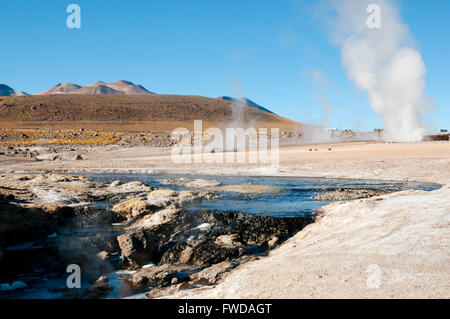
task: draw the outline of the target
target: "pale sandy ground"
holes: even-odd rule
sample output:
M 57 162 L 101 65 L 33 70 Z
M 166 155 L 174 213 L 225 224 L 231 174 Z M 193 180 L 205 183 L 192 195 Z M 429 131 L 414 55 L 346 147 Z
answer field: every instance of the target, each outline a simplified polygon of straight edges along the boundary
M 172 297 L 181 298 L 361 298 L 450 298 L 450 271 L 449 266 L 450 236 L 450 189 L 446 188 L 430 193 L 415 191 L 408 191 L 375 198 L 344 203 L 336 203 L 325 207 L 322 219 L 304 229 L 266 257 L 240 267 L 230 274 L 222 283 L 215 287 L 192 290 L 182 290 Z
M 396 143 L 352 142 L 348 143 L 318 144 L 313 145 L 285 146 L 280 148 L 279 165 L 232 164 L 200 163 L 178 164 L 173 163 L 169 149 L 140 146 L 132 148 L 102 147 L 89 149 L 87 154 L 82 153 L 85 160 L 81 161 L 61 161 L 21 162 L 14 160 L 0 161 L 0 172 L 23 171 L 46 171 L 97 172 L 176 173 L 216 175 L 244 175 L 317 177 L 358 178 L 386 180 L 402 180 L 431 182 L 444 184 L 450 181 L 450 142 Z M 73 157 L 72 153 L 67 155 L 68 160 Z M 57 154 L 64 158 L 65 154 Z
M 322 217 L 314 224 L 310 225 L 262 259 L 240 266 L 215 288 L 183 290 L 173 297 L 238 298 L 427 298 L 450 298 L 450 187 L 450 142 L 437 142 L 390 144 L 382 143 L 356 142 L 346 143 L 293 146 L 280 148 L 280 167 L 260 167 L 242 164 L 173 164 L 168 153 L 142 147 L 112 150 L 102 149 L 87 153 L 85 161 L 36 162 L 32 163 L 2 163 L 0 171 L 37 171 L 41 170 L 91 172 L 109 171 L 122 172 L 173 172 L 199 174 L 224 174 L 356 178 L 404 181 L 418 181 L 438 183 L 446 186 L 434 192 L 408 191 L 374 198 L 343 203 L 337 203 L 324 207 Z

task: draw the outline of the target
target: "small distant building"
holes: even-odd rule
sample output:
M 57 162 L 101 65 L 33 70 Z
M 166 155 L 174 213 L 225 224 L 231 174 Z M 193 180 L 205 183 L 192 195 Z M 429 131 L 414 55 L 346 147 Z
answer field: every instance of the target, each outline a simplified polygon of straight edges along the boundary
M 450 141 L 450 134 L 446 132 L 442 132 L 442 130 L 440 134 L 432 135 L 430 135 L 424 136 L 423 141 Z

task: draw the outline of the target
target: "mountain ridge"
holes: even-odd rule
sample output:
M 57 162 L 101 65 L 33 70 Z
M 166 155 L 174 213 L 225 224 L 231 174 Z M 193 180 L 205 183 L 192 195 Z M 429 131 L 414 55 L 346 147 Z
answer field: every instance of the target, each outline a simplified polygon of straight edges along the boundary
M 275 113 L 264 107 L 260 105 L 245 97 L 235 98 L 228 96 L 221 96 L 217 98 L 223 100 L 233 102 L 231 103 L 236 103 L 251 107 L 267 112 L 272 114 L 276 114 Z
M 123 80 L 118 80 L 118 81 L 107 83 L 103 81 L 98 81 L 88 85 L 81 85 L 67 82 L 65 83 L 59 83 L 47 90 L 33 95 L 40 96 L 63 95 L 143 95 L 157 95 L 156 93 L 148 91 L 146 88 L 141 85 L 132 83 L 134 82 Z M 221 96 L 214 99 L 230 102 L 233 104 L 237 104 L 253 108 L 273 114 L 275 113 L 245 97 L 237 98 L 226 96 Z M 0 84 L 0 96 L 18 96 L 31 95 L 24 92 L 12 89 L 12 88 L 5 84 Z
M 98 81 L 92 84 L 88 85 L 82 85 L 71 83 L 59 83 L 53 87 L 48 90 L 41 92 L 36 95 L 80 94 L 91 95 L 101 95 L 110 94 L 125 95 L 148 94 L 156 94 L 145 89 L 142 85 L 136 85 L 132 82 L 123 80 L 119 80 L 119 81 L 108 83 L 102 81 Z
M 16 90 L 5 84 L 0 84 L 0 96 L 22 96 L 29 95 L 29 94 L 22 91 Z

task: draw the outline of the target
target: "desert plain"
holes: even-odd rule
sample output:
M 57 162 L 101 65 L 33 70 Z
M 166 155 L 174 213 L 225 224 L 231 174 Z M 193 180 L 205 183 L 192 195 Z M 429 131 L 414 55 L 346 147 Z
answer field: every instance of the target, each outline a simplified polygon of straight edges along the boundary
M 405 191 L 363 199 L 334 203 L 321 208 L 321 213 L 315 222 L 305 228 L 261 259 L 246 263 L 229 272 L 217 285 L 184 290 L 173 289 L 165 292 L 164 297 L 191 298 L 448 298 L 450 294 L 449 252 L 450 244 L 450 142 L 387 143 L 379 141 L 351 141 L 346 142 L 288 145 L 279 147 L 279 165 L 224 164 L 208 163 L 175 164 L 171 159 L 171 147 L 140 145 L 123 147 L 115 145 L 80 146 L 72 145 L 68 148 L 52 149 L 50 159 L 42 147 L 38 147 L 41 160 L 24 156 L 1 155 L 0 160 L 1 173 L 149 173 L 179 173 L 196 175 L 287 176 L 385 180 L 400 183 L 411 181 L 440 184 L 441 188 L 434 191 Z M 82 160 L 74 160 L 75 155 L 80 155 Z
M 278 128 L 280 132 L 279 153 L 276 162 L 264 164 L 193 161 L 182 163 L 173 161 L 172 151 L 176 141 L 171 140 L 171 131 L 178 127 L 193 128 L 193 119 L 203 119 L 203 129 L 217 127 L 222 129 L 234 121 L 236 115 L 231 102 L 194 96 L 139 95 L 135 96 L 78 96 L 70 95 L 3 97 L 0 136 L 0 171 L 1 191 L 6 200 L 19 196 L 14 205 L 24 206 L 22 198 L 36 198 L 36 186 L 47 193 L 52 186 L 78 191 L 69 201 L 75 206 L 80 197 L 114 196 L 127 200 L 117 205 L 128 215 L 130 225 L 159 224 L 179 214 L 178 203 L 215 197 L 207 192 L 193 193 L 158 191 L 139 182 L 128 183 L 129 191 L 121 190 L 120 181 L 108 185 L 84 180 L 68 174 L 82 175 L 96 173 L 181 174 L 202 178 L 199 184 L 214 185 L 214 176 L 250 176 L 333 178 L 361 180 L 387 181 L 400 185 L 411 182 L 438 185 L 434 191 L 408 190 L 351 197 L 323 206 L 313 223 L 306 222 L 306 226 L 280 245 L 273 244 L 263 232 L 264 245 L 274 246 L 266 255 L 233 265 L 220 263 L 218 268 L 206 268 L 202 273 L 215 278 L 208 285 L 193 284 L 186 290 L 186 283 L 174 281 L 167 287 L 150 293 L 151 297 L 176 298 L 450 298 L 450 292 L 450 141 L 431 141 L 404 143 L 389 143 L 372 134 L 365 137 L 348 135 L 311 143 L 311 127 L 258 109 L 240 106 L 239 123 L 246 127 Z M 152 192 L 146 200 L 143 193 L 150 190 L 164 197 L 163 209 L 156 213 L 147 209 L 155 203 Z M 241 152 L 248 159 L 252 149 L 227 151 L 237 155 Z M 102 291 L 105 284 L 102 276 L 100 283 L 94 284 L 94 292 Z M 45 195 L 37 205 L 48 208 Z M 141 268 L 143 274 L 138 273 L 138 280 L 150 275 Z M 214 155 L 226 155 L 221 150 Z M 168 271 L 161 265 L 163 275 Z

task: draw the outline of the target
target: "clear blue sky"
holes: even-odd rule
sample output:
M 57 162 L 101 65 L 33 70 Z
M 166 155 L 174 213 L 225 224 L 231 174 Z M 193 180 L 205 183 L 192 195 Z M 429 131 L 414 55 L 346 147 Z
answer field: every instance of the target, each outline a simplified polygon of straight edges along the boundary
M 382 126 L 378 116 L 368 106 L 366 95 L 358 90 L 347 77 L 341 62 L 339 48 L 332 45 L 327 30 L 312 14 L 317 1 L 297 0 L 272 1 L 256 0 L 178 0 L 126 0 L 62 0 L 32 1 L 2 1 L 0 16 L 0 27 L 2 31 L 0 77 L 0 82 L 32 94 L 43 91 L 61 82 L 88 84 L 101 80 L 108 82 L 123 79 L 137 83 L 156 93 L 193 94 L 214 97 L 222 95 L 243 95 L 281 115 L 300 121 L 319 124 L 323 110 L 317 96 L 322 95 L 334 110 L 328 118 L 331 127 L 369 129 Z M 439 128 L 450 127 L 450 0 L 398 0 L 403 21 L 407 23 L 423 56 L 427 69 L 427 95 L 434 99 L 437 108 L 427 117 Z M 82 9 L 82 29 L 67 29 L 66 24 L 66 6 L 71 3 L 77 3 Z M 326 79 L 320 86 L 312 80 L 311 74 L 319 70 Z

